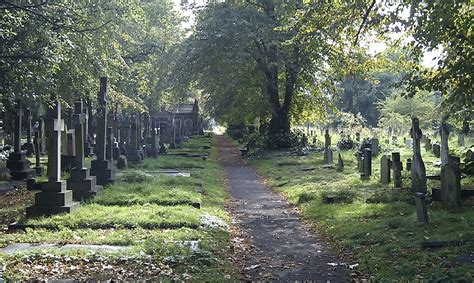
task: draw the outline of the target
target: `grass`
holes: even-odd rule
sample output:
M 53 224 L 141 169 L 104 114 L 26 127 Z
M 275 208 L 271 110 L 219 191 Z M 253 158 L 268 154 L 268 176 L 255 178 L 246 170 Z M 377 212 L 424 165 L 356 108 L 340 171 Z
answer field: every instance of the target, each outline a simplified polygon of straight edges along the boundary
M 194 138 L 183 144 L 182 150 L 209 147 L 210 156 L 206 160 L 176 156 L 161 156 L 155 159 L 148 159 L 123 171 L 121 179 L 115 184 L 104 188 L 93 200 L 82 203 L 74 213 L 20 220 L 21 213 L 14 217 L 22 223 L 35 228 L 9 233 L 0 232 L 0 247 L 13 243 L 51 243 L 100 244 L 128 246 L 132 249 L 114 254 L 105 254 L 80 251 L 48 251 L 55 259 L 59 273 L 52 274 L 47 270 L 38 271 L 39 266 L 52 267 L 51 258 L 44 257 L 45 252 L 37 251 L 7 255 L 0 253 L 0 266 L 7 268 L 2 276 L 12 280 L 25 280 L 31 278 L 61 278 L 88 279 L 92 278 L 106 280 L 107 278 L 168 280 L 219 281 L 238 278 L 235 270 L 228 261 L 228 240 L 230 236 L 226 226 L 211 229 L 204 224 L 202 219 L 210 217 L 220 219 L 225 223 L 229 223 L 230 219 L 223 206 L 229 194 L 223 184 L 223 173 L 216 160 L 217 151 L 212 138 Z M 152 176 L 140 173 L 145 170 L 157 170 L 165 168 L 183 170 L 191 173 L 191 177 L 175 177 L 162 175 Z M 189 247 L 179 241 L 199 241 L 199 251 L 190 251 Z M 98 258 L 115 272 L 96 265 Z M 86 267 L 74 273 L 69 270 L 73 265 L 79 268 Z M 201 209 L 190 206 L 200 202 Z
M 449 212 L 438 203 L 430 202 L 428 207 L 430 223 L 425 225 L 417 223 L 413 195 L 410 189 L 409 171 L 402 171 L 404 189 L 394 189 L 393 184 L 385 185 L 379 184 L 380 174 L 379 156 L 373 158 L 373 174 L 370 180 L 360 180 L 353 151 L 341 152 L 345 165 L 344 172 L 322 168 L 323 153 L 318 153 L 307 156 L 286 156 L 281 152 L 267 152 L 259 158 L 250 160 L 262 176 L 266 176 L 268 184 L 285 195 L 293 204 L 297 205 L 305 218 L 338 246 L 345 250 L 350 250 L 358 266 L 357 270 L 377 280 L 396 280 L 409 281 L 422 279 L 426 280 L 453 281 L 459 280 L 472 281 L 474 277 L 472 263 L 458 262 L 458 256 L 472 255 L 474 251 L 474 243 L 456 247 L 445 247 L 433 250 L 424 250 L 421 246 L 422 241 L 474 239 L 474 202 L 470 200 L 464 201 L 462 209 L 454 213 Z M 438 174 L 440 169 L 432 165 L 439 159 L 421 149 L 427 169 L 427 175 Z M 395 149 L 400 151 L 403 163 L 412 156 L 411 150 L 382 144 L 382 154 L 389 154 Z M 462 180 L 463 185 L 471 187 L 474 183 L 474 178 L 470 177 Z M 428 181 L 429 190 L 440 186 L 440 181 Z M 312 171 L 303 171 L 302 168 L 317 167 Z

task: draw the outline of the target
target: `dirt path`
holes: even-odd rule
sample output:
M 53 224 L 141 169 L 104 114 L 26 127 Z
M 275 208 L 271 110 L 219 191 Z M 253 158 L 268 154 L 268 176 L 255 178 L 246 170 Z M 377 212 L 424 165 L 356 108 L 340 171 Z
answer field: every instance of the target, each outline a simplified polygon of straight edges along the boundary
M 234 203 L 231 210 L 240 227 L 251 239 L 254 251 L 244 254 L 244 280 L 312 281 L 323 282 L 329 281 L 334 282 L 345 282 L 350 281 L 349 272 L 346 267 L 340 266 L 341 261 L 331 252 L 326 244 L 306 228 L 298 216 L 282 197 L 265 186 L 250 166 L 246 165 L 240 157 L 240 152 L 222 136 L 218 136 L 220 161 L 227 173 L 227 177 Z

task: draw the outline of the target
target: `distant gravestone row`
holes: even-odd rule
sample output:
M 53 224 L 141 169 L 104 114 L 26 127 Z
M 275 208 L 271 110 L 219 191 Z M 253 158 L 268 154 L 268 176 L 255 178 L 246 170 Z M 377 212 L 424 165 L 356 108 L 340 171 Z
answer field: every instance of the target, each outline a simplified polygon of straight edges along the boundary
M 73 112 L 63 111 L 59 102 L 53 97 L 50 102 L 54 106 L 49 108 L 45 119 L 39 119 L 32 125 L 32 113 L 28 108 L 25 115 L 22 102 L 17 102 L 15 112 L 15 122 L 13 126 L 13 150 L 7 159 L 7 167 L 13 180 L 27 180 L 28 189 L 40 191 L 35 195 L 35 204 L 27 209 L 27 216 L 46 215 L 73 211 L 80 201 L 92 198 L 102 187 L 115 183 L 115 160 L 119 169 L 125 168 L 128 162 L 138 163 L 147 157 L 156 157 L 160 154 L 166 154 L 166 144 L 173 148 L 179 147 L 181 142 L 196 134 L 203 134 L 202 125 L 197 101 L 192 104 L 180 104 L 168 111 L 162 111 L 153 116 L 136 113 L 128 115 L 116 115 L 107 112 L 108 80 L 103 76 L 100 80 L 100 88 L 97 99 L 97 109 L 93 108 L 90 100 L 86 104 L 81 100 L 75 101 Z M 34 178 L 44 173 L 40 158 L 47 153 L 47 181 L 38 184 Z M 34 154 L 35 161 L 34 168 L 30 169 L 30 163 L 26 157 Z M 26 125 L 26 143 L 22 145 L 22 125 Z M 71 172 L 68 181 L 61 179 L 61 171 Z M 91 163 L 91 168 L 86 167 L 85 157 L 95 157 Z M 62 118 L 63 112 L 67 114 Z M 94 109 L 96 114 L 92 115 Z M 22 121 L 24 116 L 26 121 Z

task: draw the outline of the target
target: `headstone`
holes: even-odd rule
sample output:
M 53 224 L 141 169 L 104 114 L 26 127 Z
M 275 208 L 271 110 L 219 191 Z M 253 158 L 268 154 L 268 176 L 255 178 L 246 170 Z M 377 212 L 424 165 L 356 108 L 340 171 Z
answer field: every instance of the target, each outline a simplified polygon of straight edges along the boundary
M 381 158 L 380 162 L 381 162 L 380 172 L 381 176 L 380 181 L 382 184 L 389 184 L 391 181 L 391 168 L 390 170 L 391 165 L 391 161 L 389 157 L 385 155 L 384 154 Z
M 68 131 L 66 127 L 65 128 L 66 130 L 62 132 L 62 144 L 63 142 L 61 158 L 62 158 L 61 165 L 62 163 L 62 170 L 66 172 L 70 172 L 75 165 L 75 133 L 74 129 L 69 129 Z
M 26 153 L 21 150 L 21 130 L 23 110 L 21 101 L 18 101 L 15 115 L 15 121 L 13 137 L 13 152 L 10 153 L 7 162 L 6 167 L 10 170 L 10 174 L 13 180 L 23 180 L 31 178 L 35 176 L 35 172 L 30 168 L 30 162 L 26 157 Z
M 425 224 L 429 222 L 427 210 L 426 197 L 424 193 L 418 192 L 416 193 L 415 194 L 415 202 L 417 217 L 418 222 L 422 223 L 426 223 Z
M 435 142 L 432 146 L 432 150 L 435 157 L 440 158 L 441 154 L 441 149 L 440 144 L 436 143 Z
M 449 154 L 448 163 L 441 167 L 441 199 L 444 205 L 450 210 L 454 210 L 458 208 L 460 204 L 461 196 L 461 183 L 460 185 L 461 177 L 461 171 L 459 167 L 460 162 L 460 158 L 450 155 Z
M 379 152 L 379 139 L 377 138 L 372 138 L 371 143 L 372 156 L 377 156 Z
M 406 164 L 406 169 L 407 171 L 411 171 L 412 163 L 412 159 L 408 158 Z
M 402 180 L 401 176 L 402 170 L 402 165 L 399 152 L 392 152 L 392 169 L 393 173 L 394 187 L 397 188 L 401 188 L 402 186 Z
M 358 172 L 362 174 L 363 172 L 363 151 L 360 150 L 356 152 L 357 166 Z
M 117 160 L 117 168 L 119 169 L 123 169 L 127 168 L 128 164 L 126 156 L 120 155 L 118 159 Z
M 48 138 L 48 181 L 41 184 L 41 191 L 35 194 L 35 204 L 32 206 L 27 208 L 26 212 L 27 216 L 48 215 L 73 211 L 77 207 L 78 203 L 72 201 L 73 194 L 71 190 L 67 190 L 66 181 L 61 180 L 61 135 L 60 133 L 64 126 L 64 122 L 61 118 L 61 106 L 57 100 L 54 103 L 54 107 L 47 110 L 46 131 Z
M 115 181 L 115 168 L 113 162 L 106 159 L 107 119 L 107 98 L 108 90 L 107 77 L 100 77 L 100 88 L 98 96 L 97 123 L 97 154 L 97 159 L 92 161 L 91 166 L 91 174 L 97 177 L 97 185 L 104 185 L 113 184 Z
M 344 168 L 344 163 L 340 153 L 338 153 L 338 165 L 336 171 L 339 172 L 343 172 Z
M 89 118 L 90 120 L 89 108 L 87 107 L 83 107 L 84 122 L 83 126 L 84 130 L 84 155 L 88 157 L 92 157 L 94 154 L 93 146 L 91 137 L 90 128 L 89 129 L 90 125 Z
M 450 127 L 447 123 L 442 123 L 441 128 L 441 137 L 440 152 L 441 164 L 442 166 L 448 163 L 449 155 L 449 137 Z
M 24 147 L 26 151 L 27 156 L 29 156 L 33 155 L 34 151 L 34 146 L 32 140 L 32 119 L 31 110 L 30 108 L 26 108 L 25 115 L 26 124 L 27 136 L 27 140 L 25 144 L 24 143 Z
M 73 190 L 73 199 L 79 201 L 92 198 L 101 188 L 101 187 L 97 185 L 97 178 L 90 175 L 90 170 L 85 165 L 85 147 L 86 143 L 84 141 L 86 140 L 84 124 L 86 123 L 86 116 L 83 111 L 83 104 L 81 100 L 75 102 L 73 119 L 75 140 L 75 166 L 71 173 L 67 183 L 68 189 Z
M 139 121 L 137 117 L 136 116 L 132 116 L 130 124 L 131 124 L 131 128 L 130 146 L 127 150 L 128 155 L 127 156 L 127 160 L 132 163 L 138 163 L 142 162 L 143 158 L 140 147 L 139 142 L 140 135 L 139 132 L 139 127 L 138 125 Z
M 364 148 L 363 151 L 363 158 L 362 162 L 363 166 L 363 173 L 361 174 L 361 178 L 366 179 L 370 179 L 372 172 L 372 153 L 371 149 L 367 148 Z
M 327 128 L 325 131 L 325 138 L 324 157 L 324 165 L 331 165 L 333 162 L 333 152 L 331 148 L 330 149 L 331 143 L 331 138 L 329 134 L 329 130 Z
M 432 150 L 432 148 L 431 139 L 427 137 L 425 140 L 425 152 L 431 152 Z
M 420 144 L 422 132 L 419 126 L 419 120 L 416 118 L 412 118 L 412 127 L 410 132 L 414 142 L 412 164 L 411 168 L 412 190 L 417 192 L 426 193 L 427 186 L 426 171 L 424 163 L 421 156 L 421 149 Z
M 37 176 L 41 176 L 42 172 L 42 169 L 40 161 L 41 154 L 40 152 L 40 148 L 39 131 L 34 131 L 34 138 L 33 142 L 35 150 L 34 149 L 35 155 L 35 165 L 34 169 L 36 173 Z

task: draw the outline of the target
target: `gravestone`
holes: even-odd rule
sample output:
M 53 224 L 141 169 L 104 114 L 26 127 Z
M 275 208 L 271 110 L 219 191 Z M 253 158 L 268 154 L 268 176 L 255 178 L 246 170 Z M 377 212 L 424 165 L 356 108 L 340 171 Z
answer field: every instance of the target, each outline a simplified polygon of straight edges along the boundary
M 136 116 L 132 116 L 130 124 L 131 124 L 130 146 L 127 150 L 128 155 L 127 156 L 127 160 L 132 163 L 138 163 L 142 162 L 143 158 L 140 147 L 139 143 L 139 139 L 140 137 L 138 124 L 139 122 L 138 118 Z
M 68 179 L 67 188 L 73 191 L 73 199 L 79 201 L 92 198 L 101 188 L 101 187 L 97 185 L 97 178 L 90 175 L 90 170 L 85 165 L 85 144 L 86 138 L 84 125 L 86 122 L 86 116 L 83 111 L 83 104 L 82 100 L 75 101 L 73 119 L 75 139 L 75 166 L 71 172 L 70 178 Z
M 28 156 L 32 156 L 34 153 L 34 146 L 32 140 L 32 119 L 31 110 L 30 108 L 26 108 L 25 114 L 26 126 L 27 136 L 27 140 L 25 144 L 23 145 L 25 150 L 26 150 L 26 155 Z
M 460 158 L 450 155 L 449 154 L 448 163 L 441 167 L 441 199 L 444 205 L 450 210 L 454 210 L 458 208 L 460 204 L 461 198 L 461 183 L 460 185 L 461 177 L 461 171 L 459 167 L 460 162 Z
M 62 155 L 61 153 L 62 162 L 61 160 L 62 170 L 66 172 L 70 172 L 75 165 L 75 136 L 74 138 L 75 133 L 74 129 L 69 129 L 68 131 L 66 125 L 65 128 L 66 130 L 62 132 Z M 72 121 L 72 116 L 71 119 Z
M 391 161 L 389 157 L 385 155 L 384 154 L 381 158 L 380 162 L 380 175 L 381 173 L 380 182 L 383 184 L 389 184 L 391 181 L 391 168 L 390 170 L 391 165 Z
M 40 146 L 39 135 L 39 131 L 34 131 L 34 138 L 33 142 L 35 150 L 34 149 L 35 155 L 35 165 L 34 169 L 36 173 L 37 176 L 41 176 L 42 172 L 42 169 L 40 161 L 41 154 L 40 153 Z
M 422 223 L 426 223 L 425 224 L 429 222 L 428 216 L 427 209 L 426 197 L 424 193 L 418 192 L 416 193 L 415 194 L 415 204 L 418 222 Z
M 338 165 L 336 171 L 339 172 L 343 172 L 344 168 L 344 163 L 340 153 L 338 153 Z
M 46 154 L 47 148 L 46 149 L 47 144 L 45 132 L 45 122 L 43 118 L 40 118 L 39 123 L 39 133 L 40 151 L 41 155 L 42 155 Z
M 329 134 L 329 130 L 327 128 L 325 131 L 325 138 L 324 157 L 324 165 L 331 165 L 333 162 L 333 152 L 331 148 L 330 149 L 331 143 L 331 138 Z
M 431 140 L 430 138 L 426 137 L 425 142 L 425 152 L 430 152 L 432 151 L 432 147 Z
M 372 156 L 377 156 L 379 152 L 379 139 L 377 138 L 372 138 L 371 142 L 371 146 Z
M 407 171 L 411 171 L 412 163 L 412 159 L 408 158 L 406 164 L 406 169 Z
M 402 163 L 400 157 L 400 153 L 398 152 L 392 152 L 392 169 L 393 173 L 394 187 L 397 188 L 401 188 L 402 186 L 402 180 L 401 176 L 402 172 Z
M 13 152 L 10 153 L 7 162 L 6 167 L 10 170 L 10 174 L 13 180 L 23 180 L 31 178 L 35 176 L 35 172 L 30 168 L 30 162 L 26 157 L 26 153 L 21 150 L 21 130 L 23 110 L 21 101 L 18 101 L 15 116 L 15 120 L 13 138 Z
M 372 172 L 372 153 L 371 149 L 367 148 L 364 148 L 363 151 L 363 159 L 362 161 L 363 173 L 361 174 L 361 178 L 364 179 L 370 179 Z
M 420 143 L 422 132 L 419 126 L 419 120 L 416 118 L 412 118 L 412 127 L 410 131 L 414 142 L 412 163 L 411 170 L 412 186 L 412 190 L 417 192 L 426 193 L 426 187 L 427 189 L 426 181 L 427 183 L 426 175 L 426 171 L 424 163 L 421 156 L 421 150 Z
M 432 150 L 435 157 L 440 158 L 441 154 L 441 148 L 439 143 L 434 143 L 432 146 Z
M 96 176 L 98 185 L 104 185 L 113 184 L 115 181 L 115 168 L 113 162 L 106 159 L 107 119 L 107 102 L 108 86 L 107 77 L 100 77 L 100 88 L 98 96 L 97 123 L 97 154 L 96 152 L 97 159 L 92 161 L 91 166 L 91 175 Z
M 46 125 L 46 133 L 48 137 L 48 181 L 42 183 L 40 192 L 36 193 L 34 205 L 26 209 L 26 215 L 29 216 L 48 215 L 60 213 L 68 213 L 72 211 L 78 206 L 78 202 L 73 202 L 73 192 L 67 189 L 66 181 L 61 179 L 61 135 L 60 133 L 64 126 L 64 122 L 61 118 L 61 106 L 57 100 L 55 100 L 53 108 L 49 108 L 47 112 Z
M 360 150 L 356 152 L 357 166 L 358 172 L 362 174 L 363 172 L 363 151 Z
M 449 135 L 451 126 L 446 123 L 442 123 L 441 128 L 441 135 L 440 152 L 441 164 L 442 166 L 448 163 L 449 155 Z
M 89 108 L 87 107 L 83 107 L 84 123 L 83 122 L 84 140 L 84 155 L 88 157 L 92 157 L 94 154 L 92 142 L 89 131 Z

